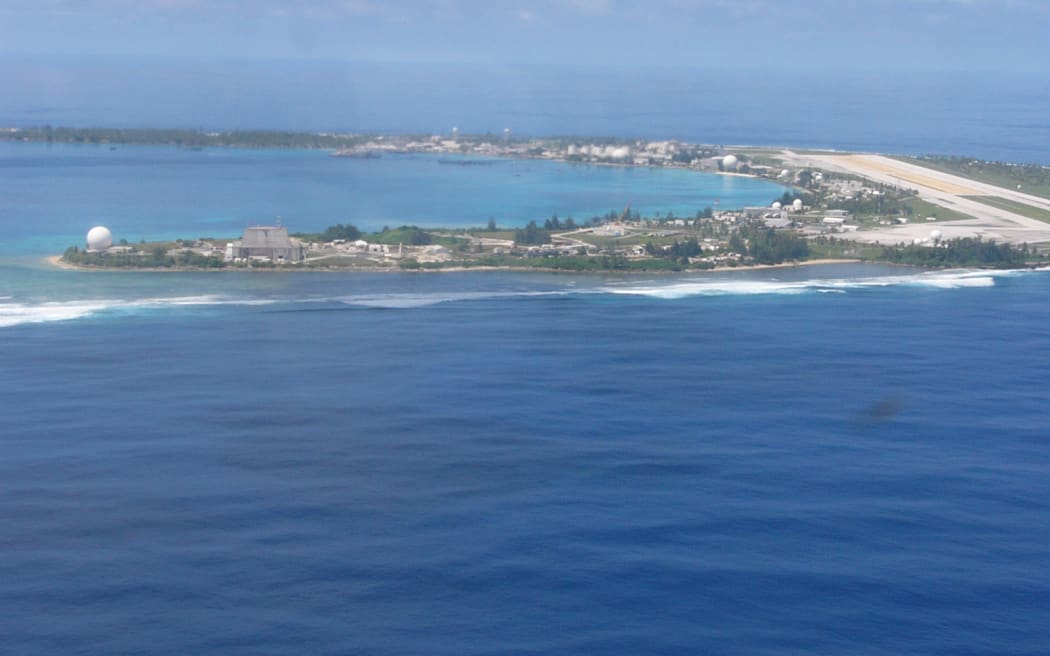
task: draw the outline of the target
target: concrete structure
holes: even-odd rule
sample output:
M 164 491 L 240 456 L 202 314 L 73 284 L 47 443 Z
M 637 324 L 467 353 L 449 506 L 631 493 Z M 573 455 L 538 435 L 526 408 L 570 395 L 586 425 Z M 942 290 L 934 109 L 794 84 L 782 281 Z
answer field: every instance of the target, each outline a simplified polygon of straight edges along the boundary
M 87 251 L 93 252 L 106 251 L 112 244 L 112 235 L 109 229 L 103 226 L 95 226 L 89 230 L 86 236 Z
M 278 226 L 247 227 L 241 240 L 233 242 L 226 248 L 226 259 L 265 259 L 275 262 L 301 262 L 305 256 L 305 250 L 300 241 L 291 239 L 286 228 Z
M 1027 194 L 1010 187 L 1001 187 L 879 155 L 801 154 L 783 150 L 784 160 L 797 167 L 819 167 L 827 170 L 858 175 L 878 183 L 915 191 L 920 199 L 968 215 L 973 218 L 936 221 L 945 239 L 980 236 L 985 239 L 1016 244 L 1050 242 L 1050 223 L 975 200 L 972 196 L 995 196 L 1033 208 L 1050 211 L 1050 199 Z M 910 222 L 902 222 L 899 217 L 895 226 L 878 229 L 861 230 L 853 237 L 857 240 L 887 244 L 911 242 L 928 238 L 929 228 L 919 217 Z

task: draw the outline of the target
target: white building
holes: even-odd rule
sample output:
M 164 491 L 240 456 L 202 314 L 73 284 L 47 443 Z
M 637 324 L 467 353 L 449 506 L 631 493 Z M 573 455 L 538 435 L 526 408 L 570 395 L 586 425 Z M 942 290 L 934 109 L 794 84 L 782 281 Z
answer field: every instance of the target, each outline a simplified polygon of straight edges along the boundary
M 246 228 L 242 239 L 229 244 L 226 250 L 225 259 L 229 260 L 238 259 L 267 259 L 274 262 L 301 262 L 305 256 L 305 250 L 301 242 L 290 238 L 286 228 L 279 226 L 262 226 Z

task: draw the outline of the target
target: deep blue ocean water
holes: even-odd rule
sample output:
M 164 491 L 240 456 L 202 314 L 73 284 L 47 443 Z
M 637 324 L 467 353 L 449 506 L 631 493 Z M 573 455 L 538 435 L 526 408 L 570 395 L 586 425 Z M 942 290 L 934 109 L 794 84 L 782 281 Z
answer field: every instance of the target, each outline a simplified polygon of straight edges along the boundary
M 6 68 L 5 93 L 0 95 L 0 125 L 41 125 L 375 131 L 447 134 L 454 125 L 466 133 L 500 133 L 508 126 L 515 135 L 588 135 L 690 140 L 702 143 L 780 145 L 905 154 L 938 153 L 1050 165 L 1050 78 L 1043 74 L 998 70 L 985 72 L 909 71 L 743 70 L 716 61 L 668 63 L 667 67 L 623 67 L 527 66 L 495 61 L 489 64 L 247 61 L 148 58 L 56 57 L 0 55 L 0 67 Z M 787 48 L 785 58 L 800 56 Z
M 321 153 L 54 148 L 4 145 L 0 150 L 0 222 L 7 238 L 0 271 L 0 653 L 315 654 L 576 654 L 673 653 L 1044 654 L 1050 641 L 1050 454 L 1047 442 L 1050 300 L 1047 272 L 924 271 L 876 265 L 835 265 L 724 273 L 626 276 L 487 272 L 429 274 L 81 272 L 50 269 L 40 257 L 80 240 L 89 225 L 106 222 L 121 238 L 236 234 L 243 225 L 281 214 L 287 225 L 310 231 L 337 220 L 436 223 L 528 220 L 632 202 L 683 212 L 710 196 L 762 199 L 778 189 L 742 187 L 717 176 L 510 162 L 491 167 L 442 167 L 424 158 L 336 161 Z
M 91 302 L 55 301 L 27 321 L 0 328 L 2 424 L 0 471 L 0 635 L 8 653 L 363 653 L 378 654 L 687 653 L 1042 654 L 1050 638 L 1050 461 L 1046 428 L 1050 300 L 1045 273 L 923 272 L 878 266 L 813 266 L 767 272 L 631 278 L 518 273 L 380 274 L 108 274 L 8 268 L 0 276 Z

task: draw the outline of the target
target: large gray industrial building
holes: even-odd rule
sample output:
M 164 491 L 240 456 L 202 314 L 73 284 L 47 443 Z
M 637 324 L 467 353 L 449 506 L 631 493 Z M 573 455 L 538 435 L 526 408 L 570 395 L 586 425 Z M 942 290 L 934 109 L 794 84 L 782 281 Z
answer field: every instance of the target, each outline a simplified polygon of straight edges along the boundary
M 241 259 L 267 259 L 274 262 L 301 262 L 305 256 L 305 250 L 300 241 L 290 238 L 286 227 L 279 226 L 262 226 L 246 228 L 242 239 L 227 245 L 225 256 L 226 261 Z

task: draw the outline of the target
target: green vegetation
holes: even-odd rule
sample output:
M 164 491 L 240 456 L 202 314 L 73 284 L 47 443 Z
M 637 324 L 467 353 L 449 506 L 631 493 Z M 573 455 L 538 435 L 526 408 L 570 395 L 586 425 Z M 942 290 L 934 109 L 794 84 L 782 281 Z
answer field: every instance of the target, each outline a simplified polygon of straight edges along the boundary
M 324 232 L 319 235 L 319 241 L 326 242 L 331 242 L 336 240 L 355 241 L 361 239 L 362 233 L 355 226 L 351 225 L 336 224 L 327 228 Z
M 677 258 L 683 260 L 683 263 L 688 263 L 688 259 L 699 256 L 702 251 L 699 240 L 695 238 L 691 238 L 680 242 L 676 240 L 665 246 L 659 246 L 650 240 L 645 243 L 645 250 L 648 255 L 655 257 L 664 257 Z
M 560 221 L 556 215 L 545 221 L 544 225 L 544 229 L 550 231 L 575 231 L 578 227 L 572 217 L 567 218 L 565 221 Z
M 916 211 L 912 204 L 917 199 L 912 191 L 899 189 L 888 185 L 882 185 L 865 181 L 865 188 L 876 190 L 878 194 L 857 194 L 849 198 L 830 198 L 826 199 L 803 196 L 804 203 L 808 206 L 824 205 L 827 209 L 844 210 L 856 217 L 914 216 Z M 853 176 L 830 173 L 826 173 L 825 180 L 848 179 L 858 179 Z M 781 200 L 785 206 L 790 205 L 790 200 Z M 784 199 L 789 198 L 786 193 Z
M 551 229 L 540 228 L 535 221 L 530 221 L 524 229 L 516 230 L 514 234 L 514 242 L 518 245 L 539 245 L 551 243 Z
M 749 223 L 743 225 L 730 236 L 727 249 L 722 249 L 725 254 L 733 254 L 743 256 L 746 262 L 761 264 L 779 264 L 784 262 L 806 260 L 809 256 L 809 246 L 807 240 L 792 232 L 779 231 L 766 227 L 759 223 Z M 704 248 L 695 236 L 680 241 L 676 238 L 672 243 L 662 245 L 651 240 L 645 242 L 645 251 L 650 257 L 666 259 L 679 262 L 684 266 L 693 266 L 701 268 L 709 268 L 714 266 L 708 261 L 690 263 L 692 259 L 702 256 Z
M 877 260 L 882 256 L 883 246 L 851 241 L 823 235 L 807 240 L 810 259 L 832 259 L 845 258 L 865 260 Z
M 145 254 L 133 253 L 89 253 L 74 246 L 67 249 L 62 256 L 63 261 L 82 266 L 90 266 L 110 268 L 207 268 L 211 269 L 222 268 L 226 265 L 221 258 L 207 256 L 187 250 L 170 254 L 168 249 L 162 245 L 154 245 Z
M 403 260 L 400 264 L 402 269 L 413 270 L 422 269 L 508 267 L 529 269 L 577 271 L 680 271 L 687 268 L 678 262 L 664 259 L 629 259 L 621 255 L 613 255 L 596 256 L 556 256 L 536 257 L 490 256 L 460 261 L 432 262 L 421 263 L 412 259 Z M 712 268 L 713 265 L 699 265 L 693 268 Z
M 466 239 L 471 235 L 487 239 L 502 240 L 512 241 L 516 230 L 510 229 L 498 229 L 493 231 L 476 229 L 449 229 L 442 231 L 452 237 Z
M 428 232 L 416 226 L 404 225 L 393 229 L 386 227 L 380 232 L 369 235 L 365 238 L 368 242 L 390 245 L 404 244 L 405 245 L 428 245 L 434 242 L 432 235 Z
M 660 238 L 653 237 L 640 233 L 628 234 L 621 237 L 585 232 L 572 234 L 571 239 L 598 247 L 602 249 L 611 249 L 644 244 L 652 240 L 658 245 L 669 245 L 674 241 L 672 236 Z
M 938 205 L 932 204 L 917 197 L 913 197 L 906 202 L 908 210 L 904 215 L 916 219 L 928 217 L 933 217 L 939 220 L 958 220 L 973 219 L 974 217 L 963 212 Z
M 998 244 L 994 241 L 984 241 L 979 238 L 960 238 L 947 241 L 935 247 L 920 245 L 910 245 L 902 247 L 884 247 L 879 259 L 896 263 L 940 267 L 975 266 L 998 268 L 1015 268 L 1025 266 L 1028 261 L 1037 255 L 1026 245 L 1020 248 L 1005 244 Z
M 958 175 L 982 182 L 1012 189 L 1018 189 L 1025 193 L 1050 198 L 1050 167 L 1034 164 L 1024 164 L 984 161 L 971 158 L 927 155 L 918 158 L 898 157 L 897 159 L 940 171 Z
M 26 128 L 13 132 L 1 132 L 1 140 L 58 143 L 85 144 L 164 145 L 171 145 L 194 149 L 211 147 L 334 149 L 349 147 L 366 142 L 369 138 L 359 135 L 343 135 L 277 131 L 252 131 L 206 132 L 182 129 L 120 129 L 98 128 L 71 128 L 46 126 L 39 128 Z
M 805 260 L 809 255 L 808 242 L 803 238 L 793 233 L 755 226 L 744 226 L 733 235 L 730 240 L 730 251 L 745 254 L 759 264 L 777 264 L 787 261 Z
M 1050 222 L 1050 210 L 1041 209 L 1033 206 L 997 196 L 968 196 L 967 198 L 974 200 L 983 204 L 1002 209 L 1031 218 L 1046 222 Z

